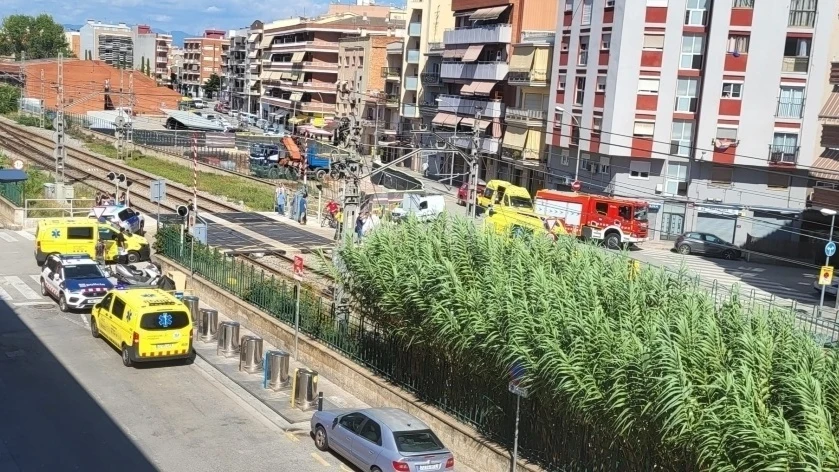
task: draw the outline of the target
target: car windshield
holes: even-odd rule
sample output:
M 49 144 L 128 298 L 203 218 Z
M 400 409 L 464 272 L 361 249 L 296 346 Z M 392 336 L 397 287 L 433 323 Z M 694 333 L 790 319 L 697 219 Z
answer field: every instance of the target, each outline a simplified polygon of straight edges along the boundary
M 64 267 L 64 274 L 66 279 L 102 278 L 106 277 L 97 264 L 85 264 L 83 265 L 72 265 Z
M 162 311 L 161 312 L 147 313 L 143 315 L 140 324 L 140 328 L 146 330 L 172 330 L 186 328 L 189 324 L 189 317 L 185 311 Z
M 637 221 L 643 222 L 647 222 L 648 220 L 648 209 L 645 207 L 636 207 L 634 210 L 634 219 Z
M 394 432 L 394 439 L 398 451 L 404 453 L 422 453 L 442 450 L 444 448 L 441 442 L 431 430 L 418 430 L 420 431 Z
M 510 196 L 510 206 L 516 208 L 532 208 L 532 203 L 531 199 L 524 197 L 520 197 Z

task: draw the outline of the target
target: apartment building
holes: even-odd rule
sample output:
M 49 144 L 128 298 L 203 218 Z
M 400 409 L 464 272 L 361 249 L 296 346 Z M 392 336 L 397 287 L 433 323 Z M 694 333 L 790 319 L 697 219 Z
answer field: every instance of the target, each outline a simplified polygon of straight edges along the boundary
M 823 106 L 819 113 L 819 143 L 815 147 L 813 164 L 810 170 L 811 184 L 811 192 L 809 198 L 810 206 L 816 208 L 830 208 L 839 210 L 839 28 L 835 28 L 831 33 L 830 50 L 828 56 L 831 60 L 825 79 Z
M 261 77 L 263 93 L 260 102 L 261 117 L 268 120 L 270 124 L 280 126 L 299 125 L 313 122 L 320 125 L 336 116 L 339 40 L 348 37 L 387 33 L 404 27 L 404 21 L 391 18 L 399 15 L 399 9 L 394 12 L 388 7 L 333 5 L 329 9 L 341 6 L 341 13 L 328 12 L 325 16 L 310 19 L 298 18 L 265 24 L 262 45 L 262 70 Z M 380 13 L 386 16 L 371 16 Z
M 215 74 L 221 77 L 222 73 L 222 58 L 230 45 L 224 36 L 226 32 L 218 30 L 206 30 L 201 38 L 185 38 L 184 43 L 184 54 L 182 76 L 180 84 L 181 92 L 196 97 L 204 97 L 204 92 L 203 86 L 210 77 Z
M 260 78 L 262 55 L 261 45 L 263 32 L 263 22 L 255 21 L 247 28 L 230 31 L 228 36 L 229 48 L 223 55 L 223 89 L 222 100 L 230 104 L 231 109 L 254 114 L 259 114 L 259 102 L 261 94 L 261 82 Z
M 134 62 L 134 49 L 131 28 L 124 23 L 114 24 L 109 24 L 89 19 L 80 29 L 80 51 L 82 55 L 81 59 L 94 60 L 99 60 L 116 67 L 130 68 Z
M 140 71 L 145 74 L 156 79 L 161 84 L 168 83 L 170 78 L 170 73 L 168 63 L 170 50 L 172 46 L 172 36 L 168 34 L 155 33 L 149 25 L 136 25 L 131 28 L 134 47 L 133 68 Z
M 81 40 L 79 31 L 65 31 L 65 38 L 68 44 L 68 48 L 74 57 L 82 59 L 84 58 L 79 56 L 81 56 Z
M 451 0 L 455 21 L 454 28 L 444 31 L 442 44 L 429 45 L 426 72 L 433 72 L 438 63 L 443 91 L 421 108 L 434 113 L 430 121 L 423 121 L 439 132 L 450 136 L 454 144 L 466 152 L 471 152 L 473 144 L 472 136 L 476 129 L 480 136 L 478 154 L 484 157 L 480 168 L 482 179 L 502 178 L 520 181 L 530 179 L 521 163 L 514 165 L 522 159 L 501 154 L 506 109 L 517 105 L 517 90 L 508 83 L 513 47 L 524 31 L 548 31 L 556 28 L 556 4 L 538 0 Z M 442 153 L 428 158 L 427 171 L 430 175 L 445 176 L 450 175 L 459 180 L 467 171 L 466 161 L 455 155 Z
M 350 89 L 359 93 L 338 98 L 336 105 L 336 117 L 348 117 L 352 111 L 351 102 L 357 98 L 359 102 L 359 109 L 355 112 L 362 121 L 361 152 L 365 154 L 394 156 L 388 148 L 396 149 L 399 139 L 403 138 L 399 124 L 399 83 L 392 80 L 393 76 L 398 77 L 398 72 L 391 74 L 392 70 L 387 65 L 401 59 L 403 44 L 402 38 L 381 34 L 345 38 L 339 39 L 338 65 L 338 84 L 346 83 Z
M 797 236 L 783 228 L 797 226 L 797 214 L 805 207 L 808 182 L 807 167 L 812 164 L 819 129 L 816 125 L 827 75 L 829 44 L 837 13 L 835 3 L 806 0 L 783 0 L 778 2 L 683 0 L 563 0 L 557 24 L 558 54 L 554 55 L 549 126 L 548 187 L 573 180 L 577 170 L 584 190 L 640 198 L 651 202 L 649 223 L 653 239 L 671 239 L 686 230 L 706 231 L 738 245 L 769 238 L 793 242 Z
M 170 72 L 170 78 L 173 73 L 176 81 L 176 84 L 171 84 L 179 89 L 183 74 L 183 69 L 184 51 L 182 47 L 172 46 L 169 53 L 167 66 Z

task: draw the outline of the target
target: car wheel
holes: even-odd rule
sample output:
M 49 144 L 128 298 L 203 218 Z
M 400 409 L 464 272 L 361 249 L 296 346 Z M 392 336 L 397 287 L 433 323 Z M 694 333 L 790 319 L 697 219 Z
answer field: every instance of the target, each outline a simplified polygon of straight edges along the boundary
M 91 334 L 93 338 L 99 338 L 100 336 L 97 323 L 95 317 L 91 316 L 90 323 L 90 328 Z
M 678 247 L 678 252 L 683 255 L 688 255 L 691 253 L 691 249 L 689 245 L 685 244 L 683 244 Z
M 604 242 L 607 248 L 616 250 L 621 248 L 620 234 L 614 233 L 609 233 L 606 237 Z
M 124 345 L 123 344 L 122 351 L 122 359 L 124 366 L 129 367 L 133 366 L 133 362 L 131 359 L 129 350 L 128 346 Z
M 321 169 L 315 172 L 315 178 L 319 181 L 323 182 L 324 179 L 327 174 L 327 171 L 323 169 Z
M 371 469 L 371 472 L 382 472 L 381 469 L 375 466 L 374 465 Z
M 45 280 L 42 278 L 41 277 L 40 284 L 40 292 L 42 296 L 47 296 L 48 294 L 48 292 L 45 284 Z
M 727 260 L 732 260 L 736 259 L 736 255 L 734 251 L 728 250 L 727 250 L 723 252 L 722 257 Z
M 62 293 L 59 298 L 58 305 L 59 303 L 59 308 L 61 312 L 67 312 L 69 311 L 69 307 L 67 304 L 66 298 L 64 294 Z
M 329 447 L 328 444 L 328 439 L 327 434 L 325 430 L 322 426 L 317 426 L 315 433 L 315 445 L 319 450 L 323 451 L 327 451 Z
M 129 264 L 134 264 L 140 262 L 140 256 L 138 252 L 134 251 L 128 251 L 127 256 L 127 260 Z
M 184 360 L 184 364 L 187 365 L 191 365 L 195 362 L 197 353 L 194 349 L 193 349 L 188 357 Z

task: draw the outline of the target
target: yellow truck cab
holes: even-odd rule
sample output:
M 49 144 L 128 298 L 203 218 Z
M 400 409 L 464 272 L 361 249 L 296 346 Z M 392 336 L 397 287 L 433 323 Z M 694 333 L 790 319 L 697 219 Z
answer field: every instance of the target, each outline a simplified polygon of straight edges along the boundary
M 193 336 L 193 319 L 187 306 L 170 293 L 156 288 L 134 288 L 132 289 L 115 289 L 108 292 L 102 300 L 93 307 L 90 319 L 91 335 L 95 338 L 101 337 L 121 351 L 123 364 L 129 367 L 138 362 L 160 361 L 182 359 L 189 363 L 196 357 L 192 344 Z
M 478 205 L 487 211 L 491 205 L 497 210 L 502 207 L 524 210 L 532 210 L 533 204 L 531 196 L 526 188 L 514 185 L 509 182 L 501 180 L 491 180 L 487 184 L 483 192 L 478 198 Z
M 39 221 L 35 236 L 35 258 L 38 265 L 42 266 L 50 254 L 87 254 L 95 260 L 96 254 L 95 250 L 97 242 L 101 239 L 105 244 L 105 259 L 109 262 L 117 262 L 118 250 L 115 240 L 120 229 L 109 222 L 101 222 L 88 218 L 51 218 Z M 127 263 L 135 263 L 150 260 L 150 247 L 146 238 L 125 232 L 127 256 Z

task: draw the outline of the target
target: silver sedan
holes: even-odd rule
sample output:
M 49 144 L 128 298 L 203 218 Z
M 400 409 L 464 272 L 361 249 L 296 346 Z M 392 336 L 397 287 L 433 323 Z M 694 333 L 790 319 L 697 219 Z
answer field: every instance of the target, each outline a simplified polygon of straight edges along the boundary
M 332 450 L 364 471 L 379 472 L 389 471 L 406 472 L 449 471 L 454 470 L 454 457 L 424 422 L 402 410 L 393 408 L 350 410 L 347 409 L 320 411 L 315 412 L 311 420 L 311 431 L 314 437 L 316 447 L 322 451 Z

